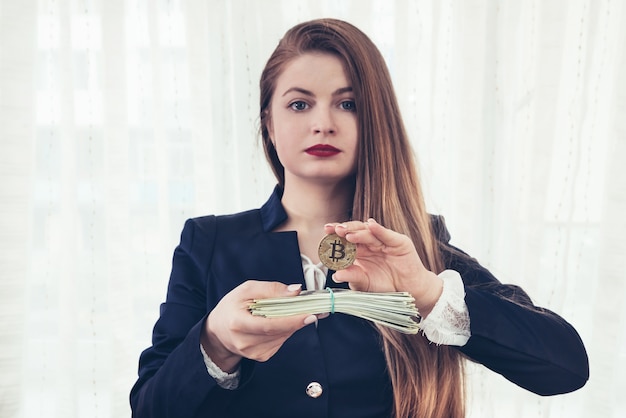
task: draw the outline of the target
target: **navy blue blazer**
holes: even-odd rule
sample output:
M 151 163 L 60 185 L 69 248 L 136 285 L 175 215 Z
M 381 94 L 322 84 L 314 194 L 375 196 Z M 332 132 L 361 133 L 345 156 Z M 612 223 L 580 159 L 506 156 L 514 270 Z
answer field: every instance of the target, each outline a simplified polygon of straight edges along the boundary
M 240 387 L 235 390 L 222 390 L 208 374 L 199 348 L 201 331 L 208 314 L 225 294 L 248 279 L 305 284 L 296 232 L 271 232 L 288 218 L 281 203 L 281 190 L 277 188 L 263 208 L 226 216 L 210 216 L 187 220 L 183 230 L 180 243 L 175 250 L 166 300 L 161 306 L 160 316 L 153 330 L 152 346 L 140 355 L 138 379 L 131 391 L 130 399 L 134 418 L 285 417 L 389 417 L 392 409 L 392 391 L 378 334 L 369 322 L 348 315 L 334 314 L 295 333 L 270 360 L 264 363 L 243 359 Z M 541 395 L 565 393 L 580 388 L 588 379 L 588 359 L 582 342 L 574 328 L 553 312 L 535 306 L 523 290 L 516 286 L 502 284 L 477 262 L 448 243 L 450 238 L 441 218 L 432 217 L 447 268 L 457 270 L 463 279 L 471 322 L 471 336 L 466 346 L 457 348 L 473 361 L 479 362 L 520 386 Z M 323 391 L 317 399 L 307 396 L 306 389 L 310 382 L 319 382 Z

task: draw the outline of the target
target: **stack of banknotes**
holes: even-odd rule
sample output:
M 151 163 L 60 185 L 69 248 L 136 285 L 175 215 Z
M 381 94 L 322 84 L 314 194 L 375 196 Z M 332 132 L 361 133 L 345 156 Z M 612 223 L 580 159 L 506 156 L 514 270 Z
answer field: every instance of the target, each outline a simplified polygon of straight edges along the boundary
M 420 314 L 415 306 L 413 297 L 407 292 L 374 293 L 355 291 L 344 289 L 328 289 L 322 290 L 301 292 L 298 296 L 273 298 L 254 300 L 249 307 L 252 314 L 269 318 L 301 314 L 341 313 L 356 316 L 407 334 L 416 334 L 419 330 Z

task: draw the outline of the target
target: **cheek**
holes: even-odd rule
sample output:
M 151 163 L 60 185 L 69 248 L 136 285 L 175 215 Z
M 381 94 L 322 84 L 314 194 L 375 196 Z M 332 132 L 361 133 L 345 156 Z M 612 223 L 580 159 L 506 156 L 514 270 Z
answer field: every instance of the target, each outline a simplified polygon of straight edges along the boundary
M 276 144 L 281 143 L 286 144 L 296 142 L 305 135 L 307 131 L 306 124 L 301 120 L 296 120 L 292 118 L 281 118 L 274 120 L 273 134 L 272 138 Z
M 354 150 L 356 150 L 358 145 L 359 139 L 357 123 L 355 118 L 354 118 L 346 125 L 351 144 L 352 145 Z
M 288 127 L 283 123 L 276 123 L 272 131 L 271 138 L 279 158 L 281 158 L 287 154 L 292 146 L 294 140 L 294 136 Z

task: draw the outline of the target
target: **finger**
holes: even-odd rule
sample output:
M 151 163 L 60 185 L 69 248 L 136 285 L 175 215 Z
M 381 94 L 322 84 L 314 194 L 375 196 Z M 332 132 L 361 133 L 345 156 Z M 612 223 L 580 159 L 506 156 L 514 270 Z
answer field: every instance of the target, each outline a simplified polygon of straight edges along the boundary
M 249 359 L 260 362 L 264 362 L 270 359 L 280 348 L 285 341 L 276 342 L 278 341 L 267 341 L 260 343 L 256 343 L 247 348 L 241 352 L 242 356 Z
M 334 222 L 328 223 L 324 225 L 324 229 L 325 233 L 329 234 L 341 232 L 342 234 L 345 232 L 355 231 L 361 229 L 365 229 L 365 223 L 358 221 L 347 221 L 345 222 Z
M 239 354 L 243 357 L 258 361 L 266 361 L 278 351 L 288 337 L 275 337 L 267 338 L 251 335 L 246 335 L 241 337 L 239 348 Z
M 384 243 L 381 241 L 367 229 L 366 229 L 356 231 L 352 232 L 345 233 L 345 239 L 350 242 L 355 244 L 359 244 L 359 250 L 363 251 L 364 246 L 365 246 L 372 250 L 377 251 L 384 247 Z
M 360 221 L 346 221 L 348 222 L 344 222 L 337 225 L 337 228 L 343 229 L 347 232 L 353 232 L 366 229 L 368 225 L 364 222 Z
M 363 270 L 360 266 L 354 264 L 347 268 L 336 271 L 332 276 L 332 280 L 337 283 L 348 283 L 351 285 L 355 285 L 360 288 L 362 288 L 361 283 L 367 283 L 368 279 Z
M 248 280 L 237 287 L 235 290 L 239 299 L 247 302 L 251 300 L 285 296 L 294 296 L 299 294 L 302 289 L 302 284 L 298 283 L 287 285 L 280 282 L 268 282 L 264 281 Z
M 335 225 L 334 232 L 338 235 L 342 237 L 346 237 L 346 234 L 366 229 L 366 223 L 359 221 L 350 221 L 341 223 Z
M 241 354 L 245 357 L 260 361 L 266 361 L 276 353 L 287 339 L 293 334 L 291 333 L 280 336 L 271 336 L 267 337 L 251 336 L 244 337 L 248 341 L 242 348 Z M 307 318 L 304 322 L 308 324 L 317 322 L 317 317 L 314 315 L 308 315 Z
M 406 245 L 408 237 L 404 235 L 384 227 L 378 223 L 373 219 L 370 218 L 367 222 L 367 228 L 370 233 L 380 242 L 387 247 L 398 247 L 404 245 Z
M 335 231 L 336 226 L 340 224 L 338 223 L 329 223 L 324 225 L 324 233 L 328 235 L 329 234 L 337 233 Z
M 242 317 L 238 325 L 238 331 L 249 335 L 253 335 L 261 337 L 280 338 L 286 338 L 298 330 L 307 325 L 316 321 L 315 315 L 307 314 L 303 314 L 269 318 L 253 315 L 250 313 Z
M 370 248 L 367 248 L 376 252 L 380 251 L 385 245 L 382 241 L 377 238 L 369 229 L 368 224 L 360 222 L 356 224 L 352 223 L 344 228 L 341 223 L 335 228 L 339 231 L 338 235 L 345 237 L 350 243 L 360 244 L 359 249 L 360 255 L 362 256 L 365 249 L 362 245 Z
M 240 313 L 229 330 L 229 339 L 224 343 L 227 350 L 241 356 L 261 361 L 265 361 L 274 354 L 291 335 L 301 328 L 309 324 L 317 321 L 316 316 L 308 314 L 277 318 L 266 318 L 258 316 L 253 316 L 250 312 L 242 315 Z

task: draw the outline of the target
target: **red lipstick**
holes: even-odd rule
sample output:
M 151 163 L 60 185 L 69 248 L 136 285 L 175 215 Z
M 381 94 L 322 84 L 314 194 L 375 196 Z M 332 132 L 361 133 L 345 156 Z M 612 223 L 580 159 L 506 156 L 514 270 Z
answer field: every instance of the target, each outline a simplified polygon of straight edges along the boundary
M 326 144 L 318 144 L 313 146 L 306 149 L 305 152 L 310 155 L 318 157 L 330 157 L 335 155 L 341 152 L 340 150 L 330 145 Z

